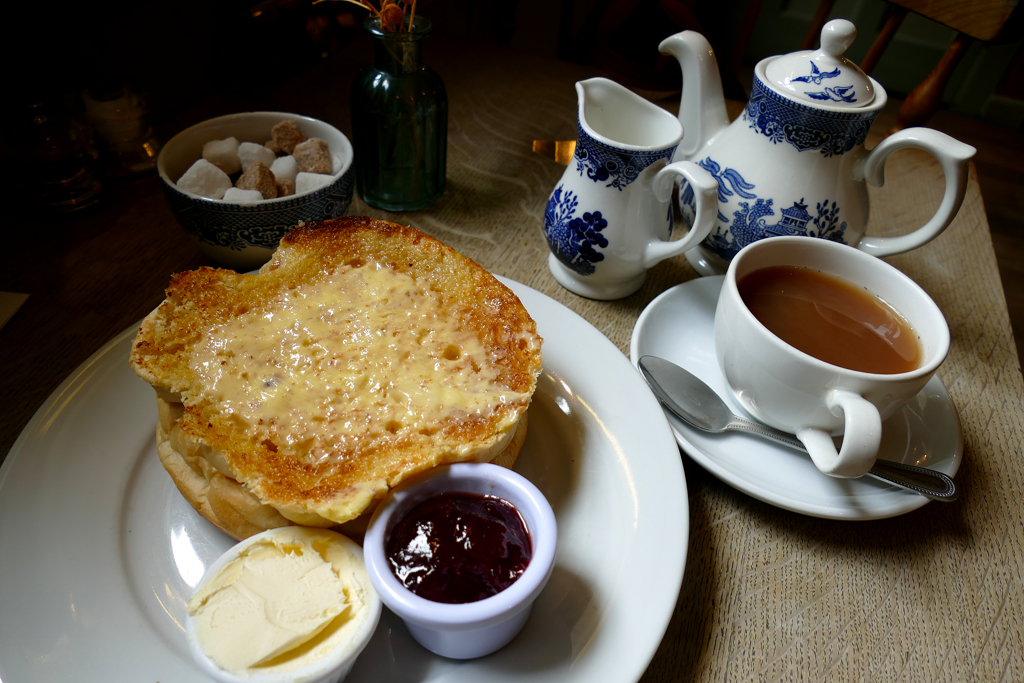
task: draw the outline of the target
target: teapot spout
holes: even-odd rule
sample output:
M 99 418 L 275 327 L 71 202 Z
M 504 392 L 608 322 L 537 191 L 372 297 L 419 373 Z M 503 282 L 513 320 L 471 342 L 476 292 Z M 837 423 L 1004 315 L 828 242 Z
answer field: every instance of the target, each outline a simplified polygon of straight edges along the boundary
M 684 136 L 677 149 L 674 160 L 693 160 L 704 146 L 729 124 L 718 65 L 709 42 L 700 34 L 692 31 L 684 31 L 664 39 L 659 46 L 660 52 L 675 57 L 680 65 L 682 73 L 682 91 L 678 117 L 684 129 Z

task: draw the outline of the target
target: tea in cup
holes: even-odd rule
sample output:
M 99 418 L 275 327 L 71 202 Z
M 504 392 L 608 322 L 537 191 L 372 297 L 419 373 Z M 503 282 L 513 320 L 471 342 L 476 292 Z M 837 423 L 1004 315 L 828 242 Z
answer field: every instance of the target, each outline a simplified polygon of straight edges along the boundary
M 938 306 L 913 280 L 885 262 L 847 245 L 809 237 L 776 237 L 752 243 L 739 252 L 729 266 L 715 316 L 715 351 L 726 381 L 742 406 L 763 423 L 795 434 L 806 447 L 819 471 L 837 477 L 857 477 L 866 473 L 877 460 L 883 421 L 900 409 L 923 388 L 946 357 L 950 341 L 948 326 Z M 841 450 L 835 450 L 834 435 L 843 435 Z

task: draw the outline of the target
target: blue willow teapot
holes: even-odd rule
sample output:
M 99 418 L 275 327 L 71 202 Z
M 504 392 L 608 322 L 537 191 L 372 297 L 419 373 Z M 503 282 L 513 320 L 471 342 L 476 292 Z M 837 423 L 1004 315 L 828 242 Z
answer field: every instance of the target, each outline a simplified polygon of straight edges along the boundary
M 734 255 L 747 244 L 766 237 L 804 235 L 849 244 L 878 257 L 899 253 L 921 246 L 941 233 L 955 217 L 965 195 L 969 161 L 975 149 L 931 128 L 911 128 L 890 135 L 869 152 L 863 147 L 869 128 L 888 101 L 881 85 L 843 56 L 857 35 L 853 23 L 841 19 L 828 22 L 822 30 L 820 49 L 766 58 L 756 65 L 750 100 L 739 118 L 729 124 L 717 63 L 708 41 L 698 33 L 687 30 L 663 40 L 659 50 L 679 60 L 683 78 L 679 119 L 686 132 L 672 159 L 693 161 L 718 180 L 718 208 L 715 226 L 699 246 L 686 253 L 691 264 L 701 274 L 723 273 Z M 899 237 L 874 237 L 864 235 L 870 209 L 865 181 L 882 186 L 885 161 L 894 151 L 909 147 L 924 149 L 940 160 L 945 176 L 945 194 L 934 217 L 922 227 Z M 683 181 L 678 202 L 685 222 L 693 224 L 696 205 L 692 189 Z

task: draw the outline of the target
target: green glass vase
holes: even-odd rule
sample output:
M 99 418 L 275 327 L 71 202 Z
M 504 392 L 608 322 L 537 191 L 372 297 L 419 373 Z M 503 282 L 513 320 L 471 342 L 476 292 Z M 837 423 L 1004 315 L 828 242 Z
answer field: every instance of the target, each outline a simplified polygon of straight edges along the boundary
M 364 25 L 374 38 L 374 63 L 360 71 L 352 84 L 351 99 L 354 153 L 357 190 L 364 201 L 371 206 L 390 211 L 411 211 L 424 208 L 436 202 L 445 193 L 448 101 L 443 81 L 433 69 L 421 63 L 421 43 L 431 30 L 431 23 L 425 18 L 417 17 L 408 31 L 394 32 L 382 30 L 377 19 L 369 19 Z

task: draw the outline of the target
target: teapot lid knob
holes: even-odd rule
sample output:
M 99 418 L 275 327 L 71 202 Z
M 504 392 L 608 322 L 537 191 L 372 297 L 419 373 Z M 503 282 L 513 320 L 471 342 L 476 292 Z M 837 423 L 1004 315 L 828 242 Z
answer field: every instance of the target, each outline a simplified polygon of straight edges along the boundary
M 859 108 L 871 104 L 876 97 L 871 79 L 858 66 L 843 56 L 856 38 L 857 30 L 853 23 L 844 19 L 836 19 L 826 23 L 821 32 L 821 43 L 818 51 L 799 51 L 772 59 L 765 71 L 769 86 L 793 98 L 811 103 L 846 108 Z
M 844 19 L 836 19 L 825 24 L 820 35 L 820 51 L 828 54 L 836 58 L 843 58 L 844 54 L 854 41 L 857 35 L 857 29 L 853 23 Z

